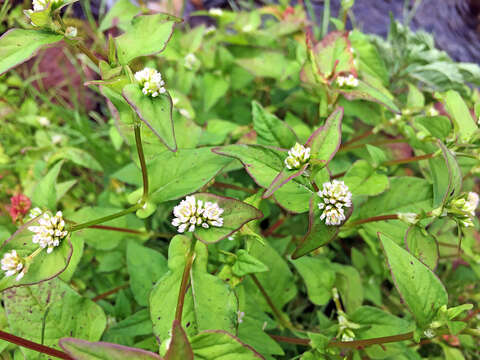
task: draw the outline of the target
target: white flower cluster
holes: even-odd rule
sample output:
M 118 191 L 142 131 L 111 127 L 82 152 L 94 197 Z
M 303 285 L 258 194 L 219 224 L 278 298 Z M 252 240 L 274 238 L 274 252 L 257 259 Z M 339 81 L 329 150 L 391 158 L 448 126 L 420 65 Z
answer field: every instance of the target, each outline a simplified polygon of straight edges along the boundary
M 178 227 L 178 233 L 184 233 L 187 229 L 190 233 L 194 231 L 196 226 L 201 226 L 206 229 L 212 226 L 219 227 L 223 227 L 223 219 L 221 216 L 224 211 L 223 209 L 219 207 L 217 203 L 208 202 L 204 202 L 201 200 L 196 200 L 194 196 L 188 196 L 175 207 L 173 212 L 175 217 L 172 222 L 173 226 Z
M 47 253 L 51 253 L 55 247 L 59 246 L 60 242 L 68 235 L 68 231 L 65 230 L 65 222 L 63 219 L 62 212 L 58 211 L 55 216 L 51 216 L 47 213 L 44 213 L 38 222 L 40 224 L 37 226 L 31 226 L 27 228 L 35 234 L 32 239 L 33 243 L 38 243 L 41 248 L 47 248 Z
M 5 253 L 1 261 L 1 269 L 5 272 L 5 276 L 8 277 L 17 274 L 15 280 L 18 281 L 25 275 L 24 259 L 19 256 L 15 250 L 10 251 L 12 252 Z
M 469 192 L 469 193 L 459 198 L 452 201 L 447 209 L 447 212 L 454 217 L 459 220 L 462 225 L 466 227 L 470 227 L 474 225 L 473 223 L 473 219 L 475 216 L 475 211 L 479 204 L 479 195 L 475 192 Z
M 189 70 L 193 70 L 196 66 L 198 64 L 198 60 L 196 56 L 192 53 L 190 53 L 186 55 L 184 59 L 184 64 L 185 68 Z
M 152 96 L 153 97 L 157 97 L 158 95 L 166 93 L 166 89 L 163 87 L 165 84 L 160 73 L 154 69 L 146 67 L 143 70 L 136 72 L 134 76 L 137 82 L 143 87 L 142 90 L 143 94 Z
M 41 11 L 47 8 L 47 6 L 50 2 L 51 7 L 56 7 L 62 4 L 63 2 L 63 0 L 33 0 L 32 3 L 33 7 L 33 11 Z
M 360 84 L 359 83 L 358 79 L 351 74 L 347 75 L 349 76 L 339 76 L 336 78 L 336 82 L 339 87 L 351 87 L 353 88 L 358 86 Z
M 331 182 L 327 182 L 323 184 L 323 189 L 316 193 L 323 199 L 323 203 L 318 204 L 318 208 L 323 211 L 320 217 L 321 220 L 325 220 L 326 225 L 340 225 L 346 218 L 344 208 L 350 208 L 352 205 L 352 195 L 347 185 L 345 185 L 343 181 L 334 180 Z
M 304 146 L 298 143 L 288 151 L 288 157 L 283 161 L 288 169 L 298 169 L 309 160 L 310 156 L 310 148 Z

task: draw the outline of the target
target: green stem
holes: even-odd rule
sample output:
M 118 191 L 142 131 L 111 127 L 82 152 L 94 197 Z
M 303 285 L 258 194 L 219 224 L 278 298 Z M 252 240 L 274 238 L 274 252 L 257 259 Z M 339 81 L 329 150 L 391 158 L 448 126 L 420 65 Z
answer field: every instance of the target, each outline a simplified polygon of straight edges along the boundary
M 89 58 L 95 65 L 99 66 L 100 60 L 86 47 L 81 43 L 78 43 L 74 45 Z
M 254 274 L 250 274 L 251 277 L 253 281 L 258 288 L 277 319 L 282 326 L 288 329 L 292 330 L 296 330 L 293 325 L 288 318 L 285 317 L 281 312 L 275 305 L 261 284 L 258 279 Z
M 139 159 L 141 167 L 143 183 L 143 189 L 142 202 L 144 205 L 147 200 L 149 191 L 148 175 L 147 168 L 142 144 L 140 127 L 141 123 L 137 121 L 135 125 L 135 129 L 134 130 L 135 134 L 136 146 Z
M 70 232 L 74 232 L 82 229 L 91 227 L 95 225 L 99 224 L 124 216 L 128 214 L 136 211 L 145 205 L 141 203 L 138 203 L 129 208 L 114 214 L 96 219 L 83 223 L 75 225 L 74 225 L 67 230 Z
M 175 316 L 175 320 L 181 323 L 185 297 L 187 291 L 188 283 L 189 285 L 190 274 L 195 257 L 195 250 L 196 240 L 194 237 L 191 242 L 189 253 L 188 253 L 181 282 L 177 304 Z
M 394 220 L 398 219 L 398 215 L 394 214 L 389 214 L 391 215 L 384 215 L 372 217 L 364 219 L 357 220 L 350 223 L 345 224 L 344 226 L 347 227 L 351 227 L 371 222 L 381 221 L 390 220 Z

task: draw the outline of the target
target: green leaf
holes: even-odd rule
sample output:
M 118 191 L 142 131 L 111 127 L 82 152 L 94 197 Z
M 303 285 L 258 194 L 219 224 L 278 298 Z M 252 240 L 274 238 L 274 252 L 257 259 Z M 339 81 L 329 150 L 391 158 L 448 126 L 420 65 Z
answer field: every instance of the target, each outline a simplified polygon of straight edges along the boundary
M 150 335 L 152 332 L 152 322 L 151 322 L 148 309 L 144 309 L 140 310 L 134 314 L 129 316 L 118 322 L 110 326 L 104 337 L 113 338 L 116 336 L 126 336 L 130 337 L 146 335 Z M 116 306 L 118 303 L 118 299 L 117 297 Z M 127 304 L 130 309 L 129 301 Z
M 330 33 L 322 39 L 322 41 L 315 45 L 312 50 L 314 54 L 314 58 L 318 72 L 325 79 L 330 78 L 334 73 L 338 74 L 344 72 L 356 74 L 356 73 L 353 63 L 353 57 L 347 33 L 336 31 Z
M 383 247 L 391 272 L 394 283 L 402 298 L 413 314 L 421 328 L 427 327 L 435 317 L 439 308 L 448 303 L 448 295 L 443 285 L 436 275 L 426 266 L 384 234 L 378 234 Z
M 433 136 L 443 141 L 445 141 L 452 129 L 452 125 L 450 119 L 445 116 L 419 116 L 414 118 L 415 124 L 420 124 L 422 128 Z
M 327 258 L 321 257 L 317 257 L 303 256 L 302 258 L 291 261 L 299 273 L 302 277 L 307 288 L 307 292 L 309 300 L 316 305 L 321 306 L 327 304 L 331 297 L 331 291 L 335 282 L 335 272 Z
M 285 57 L 285 55 L 279 52 L 269 51 L 263 51 L 257 54 L 253 57 L 245 58 L 237 58 L 235 62 L 256 77 L 269 78 L 279 79 L 284 76 L 288 66 L 288 63 Z
M 379 86 L 365 82 L 366 81 L 359 80 L 359 83 L 357 87 L 352 89 L 344 89 L 338 90 L 349 100 L 357 100 L 361 99 L 370 101 L 378 103 L 387 107 L 391 111 L 396 113 L 400 113 L 400 111 L 396 104 L 395 104 L 393 95 L 390 94 L 387 89 L 378 87 Z
M 15 280 L 15 275 L 9 277 L 5 277 L 5 272 L 1 272 L 0 291 L 13 287 L 24 285 L 36 284 L 53 278 L 62 273 L 67 267 L 71 258 L 73 249 L 69 234 L 49 255 L 45 249 L 33 258 L 25 274 L 19 282 Z M 0 259 L 8 252 L 15 250 L 19 256 L 24 258 L 30 255 L 39 249 L 39 245 L 32 242 L 32 238 L 34 233 L 27 229 L 31 226 L 38 226 L 38 222 L 40 216 L 22 225 L 14 234 L 3 243 L 0 249 Z
M 228 164 L 233 160 L 213 153 L 209 147 L 195 149 L 180 149 L 175 153 L 167 151 L 160 154 L 147 164 L 149 177 L 150 189 L 149 200 L 157 204 L 166 201 L 180 198 L 188 194 L 195 192 L 206 184 L 214 177 Z M 132 203 L 138 201 L 143 193 L 143 187 L 135 192 L 131 195 Z M 135 165 L 132 164 L 127 166 L 130 172 L 135 171 L 138 175 L 138 183 L 141 184 L 141 175 Z
M 316 130 L 314 132 L 305 145 L 311 148 L 311 159 L 317 161 L 321 162 L 323 167 L 326 165 L 332 160 L 339 148 L 341 143 L 343 108 L 340 107 L 333 111 L 326 120 L 324 125 Z
M 307 233 L 298 243 L 292 256 L 293 259 L 297 259 L 322 246 L 324 246 L 335 239 L 341 228 L 341 226 L 327 226 L 324 221 L 320 219 L 322 211 L 317 207 L 321 199 L 318 195 L 313 195 L 310 200 L 309 221 L 309 225 Z M 353 206 L 346 211 L 346 222 L 353 211 Z
M 390 186 L 389 190 L 376 197 L 369 198 L 355 213 L 355 219 L 402 212 L 410 212 L 419 213 L 423 211 L 429 211 L 432 207 L 432 185 L 424 179 L 413 177 L 392 177 L 390 180 Z
M 232 271 L 235 276 L 242 277 L 249 274 L 251 274 L 269 271 L 268 267 L 259 260 L 250 254 L 246 250 L 241 249 L 236 252 L 236 260 L 232 267 Z
M 49 209 L 55 209 L 57 201 L 56 184 L 59 173 L 63 164 L 63 161 L 60 161 L 48 171 L 48 172 L 37 184 L 31 197 L 33 203 L 41 207 Z
M 241 161 L 247 172 L 258 185 L 265 188 L 268 188 L 277 175 L 284 169 L 284 160 L 287 155 L 284 151 L 259 145 L 241 145 L 230 145 L 212 149 L 215 153 L 235 158 Z M 313 192 L 305 180 L 297 177 L 280 188 L 276 191 L 275 196 L 280 205 L 290 211 L 299 213 L 308 211 L 308 202 Z
M 269 197 L 276 191 L 284 185 L 290 181 L 298 177 L 303 175 L 307 169 L 310 164 L 306 163 L 299 169 L 295 170 L 291 170 L 285 167 L 282 170 L 275 178 L 272 182 L 268 188 L 264 193 L 262 197 L 265 199 Z
M 176 319 L 173 323 L 171 343 L 167 352 L 165 355 L 165 360 L 194 360 L 194 355 L 192 349 L 185 332 L 182 328 L 180 323 Z
M 124 87 L 122 93 L 125 99 L 135 111 L 139 117 L 165 145 L 172 151 L 176 151 L 177 147 L 175 137 L 172 116 L 172 101 L 170 95 L 166 94 L 153 97 L 143 94 L 138 84 L 129 84 Z
M 204 203 L 209 202 L 217 203 L 219 207 L 224 210 L 221 216 L 223 217 L 223 226 L 219 227 L 211 226 L 207 229 L 199 226 L 195 230 L 194 234 L 197 239 L 207 244 L 217 242 L 229 236 L 239 229 L 248 222 L 256 219 L 260 219 L 264 216 L 259 210 L 252 206 L 236 199 L 205 193 L 195 193 L 195 198 L 204 202 Z
M 152 15 L 141 15 L 134 18 L 129 26 L 125 29 L 125 33 L 114 40 L 117 46 L 117 53 L 119 61 L 121 65 L 126 65 L 135 58 L 143 56 L 153 55 L 163 51 L 172 34 L 175 24 L 180 22 L 181 20 L 173 16 L 164 14 L 156 14 Z
M 338 289 L 343 303 L 348 314 L 354 311 L 363 304 L 364 292 L 362 279 L 358 270 L 352 266 L 343 265 L 336 263 L 332 263 L 333 266 L 336 272 L 336 278 L 335 285 Z
M 478 129 L 478 127 L 471 114 L 467 106 L 461 96 L 454 90 L 450 90 L 446 93 L 444 98 L 447 112 L 451 115 L 453 121 L 456 134 L 458 135 L 461 142 L 467 142 Z
M 439 255 L 439 251 L 438 244 L 436 238 L 425 229 L 421 228 L 423 227 L 412 225 L 407 231 L 405 235 L 405 243 L 407 250 L 419 260 L 426 265 L 431 269 L 435 269 L 438 263 Z
M 111 28 L 115 26 L 125 31 L 128 27 L 133 17 L 139 13 L 141 9 L 128 0 L 119 0 L 112 6 L 106 15 L 101 22 L 98 30 L 102 32 Z
M 67 159 L 80 166 L 91 169 L 97 171 L 102 171 L 103 169 L 100 163 L 91 155 L 87 152 L 81 149 L 72 147 L 64 147 L 59 150 L 52 155 L 49 159 L 49 164 L 53 163 L 60 159 Z
M 133 360 L 161 360 L 160 356 L 154 353 L 140 349 L 128 347 L 116 344 L 104 342 L 93 342 L 72 338 L 63 338 L 58 342 L 61 348 L 76 360 L 122 360 L 126 359 Z
M 372 196 L 379 195 L 389 188 L 389 180 L 387 176 L 383 174 L 379 174 L 373 166 L 366 160 L 357 160 L 352 166 L 345 175 L 344 180 L 345 183 L 354 196 L 363 196 L 361 195 Z
M 196 360 L 242 360 L 265 359 L 260 355 L 254 349 L 240 341 L 238 338 L 226 332 L 217 330 L 203 332 L 191 338 L 191 344 Z
M 130 286 L 134 297 L 138 304 L 142 306 L 147 306 L 150 292 L 154 285 L 168 270 L 167 260 L 161 253 L 143 246 L 134 241 L 129 241 L 127 247 L 127 267 L 130 278 Z
M 209 91 L 203 91 L 203 103 L 204 111 L 207 112 L 226 94 L 229 88 L 229 82 L 224 76 L 215 75 L 211 73 L 204 74 L 203 83 L 203 88 Z
M 424 108 L 425 104 L 425 99 L 423 93 L 414 85 L 410 83 L 408 83 L 407 109 L 418 111 Z
M 58 34 L 38 30 L 11 29 L 3 34 L 0 38 L 0 75 L 20 64 L 28 60 L 36 54 L 39 49 L 45 45 L 53 44 L 62 40 L 63 36 Z
M 58 279 L 54 279 L 50 281 L 28 287 L 16 288 L 8 290 L 3 299 L 10 328 L 16 335 L 38 343 L 42 342 L 42 331 L 44 335 L 43 344 L 59 350 L 58 341 L 61 337 L 70 336 L 91 341 L 99 340 L 106 326 L 106 317 L 102 309 L 96 304 L 90 300 L 81 296 L 65 283 Z M 27 359 L 38 359 L 40 354 L 36 352 L 22 348 Z
M 252 113 L 254 130 L 257 132 L 257 142 L 262 145 L 266 145 L 289 149 L 297 143 L 297 138 L 294 132 L 288 125 L 273 114 L 267 112 L 258 102 L 254 101 L 252 103 Z
M 454 154 L 442 143 L 438 140 L 437 144 L 440 148 L 442 152 L 442 157 L 438 156 L 434 158 L 429 159 L 429 163 L 433 182 L 433 207 L 436 208 L 447 203 L 449 199 L 456 197 L 460 193 L 463 179 L 461 171 Z

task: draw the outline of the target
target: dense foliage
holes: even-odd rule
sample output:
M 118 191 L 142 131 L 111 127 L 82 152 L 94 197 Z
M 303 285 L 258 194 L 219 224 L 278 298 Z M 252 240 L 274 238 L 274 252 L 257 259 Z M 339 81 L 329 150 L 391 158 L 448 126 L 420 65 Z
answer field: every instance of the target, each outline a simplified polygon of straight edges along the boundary
M 0 348 L 2 359 L 228 359 L 478 359 L 479 318 L 480 238 L 477 216 L 480 164 L 479 97 L 480 68 L 474 64 L 456 63 L 436 48 L 431 37 L 392 20 L 387 40 L 344 29 L 352 1 L 343 1 L 339 18 L 324 17 L 322 27 L 313 26 L 304 7 L 280 3 L 246 11 L 208 10 L 194 14 L 215 20 L 216 26 L 190 26 L 174 16 L 151 12 L 126 0 L 119 0 L 99 22 L 74 20 L 68 0 L 34 0 L 30 11 L 4 3 L 0 12 L 4 33 L 0 39 L 0 188 L 1 279 Z M 61 79 L 48 85 L 42 81 L 55 73 Z M 58 51 L 65 60 L 56 64 Z

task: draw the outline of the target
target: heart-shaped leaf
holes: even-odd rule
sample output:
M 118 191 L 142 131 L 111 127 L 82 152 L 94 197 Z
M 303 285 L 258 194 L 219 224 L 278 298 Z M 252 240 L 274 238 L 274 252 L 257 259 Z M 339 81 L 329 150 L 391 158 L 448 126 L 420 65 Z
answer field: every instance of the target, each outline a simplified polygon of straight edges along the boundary
M 73 247 L 70 239 L 70 234 L 62 240 L 59 246 L 55 247 L 51 253 L 47 255 L 47 250 L 44 249 L 32 259 L 24 276 L 18 281 L 16 281 L 16 276 L 4 277 L 5 273 L 1 271 L 0 291 L 13 287 L 36 284 L 53 278 L 62 273 L 68 265 L 72 255 Z M 34 233 L 27 229 L 31 226 L 37 226 L 40 216 L 26 223 L 22 226 L 9 238 L 5 241 L 0 249 L 0 260 L 8 252 L 15 250 L 20 257 L 26 258 L 39 249 L 39 245 L 32 242 L 32 238 Z
M 326 225 L 324 221 L 320 219 L 321 211 L 318 207 L 318 205 L 322 199 L 315 194 L 312 197 L 310 201 L 309 222 L 309 227 L 307 233 L 303 239 L 301 239 L 292 255 L 292 259 L 296 259 L 318 248 L 327 244 L 336 237 L 340 230 L 341 226 L 332 226 Z M 345 213 L 346 218 L 344 222 L 348 220 L 353 211 L 353 205 Z
M 212 226 L 207 229 L 201 227 L 197 227 L 194 234 L 197 239 L 207 244 L 217 242 L 229 236 L 239 229 L 248 222 L 256 219 L 260 219 L 264 216 L 258 209 L 239 200 L 206 193 L 195 194 L 195 198 L 204 202 L 208 202 L 217 203 L 219 207 L 224 210 L 221 216 L 223 217 L 223 227 L 218 227 Z
M 94 359 L 103 360 L 161 360 L 160 356 L 154 353 L 144 350 L 106 342 L 89 342 L 89 341 L 72 338 L 63 338 L 58 342 L 61 348 L 76 360 L 90 360 Z
M 172 330 L 172 336 L 169 348 L 165 356 L 165 360 L 194 360 L 194 355 L 192 349 L 185 332 L 182 328 L 180 323 L 176 320 L 174 320 Z
M 143 94 L 138 84 L 130 84 L 125 86 L 122 93 L 124 97 L 140 118 L 165 145 L 172 151 L 176 151 L 177 147 L 175 137 L 172 115 L 172 109 L 173 105 L 170 95 L 166 94 L 155 97 L 151 97 Z

